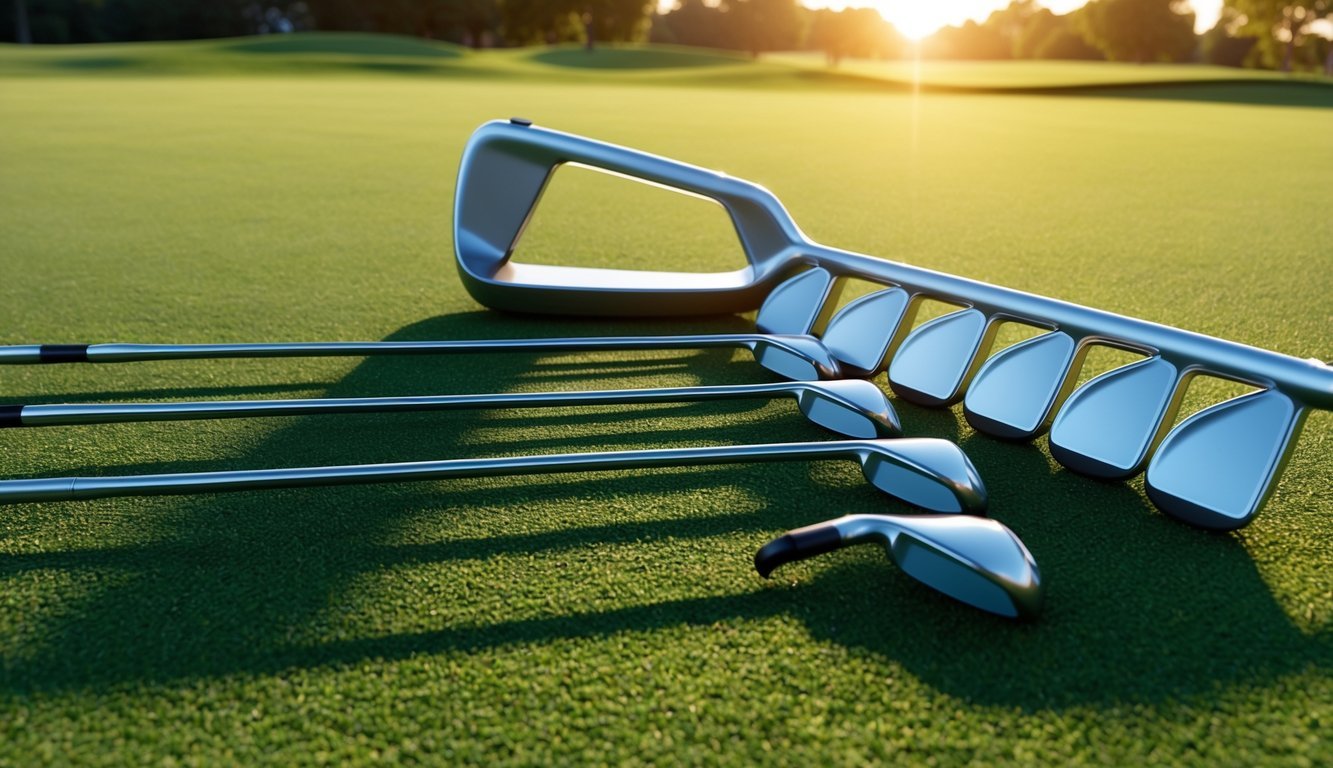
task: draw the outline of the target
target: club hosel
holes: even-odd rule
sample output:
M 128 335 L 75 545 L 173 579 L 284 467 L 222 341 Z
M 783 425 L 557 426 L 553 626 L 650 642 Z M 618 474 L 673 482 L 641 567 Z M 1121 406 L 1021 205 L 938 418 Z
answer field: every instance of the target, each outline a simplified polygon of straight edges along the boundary
M 886 528 L 886 515 L 849 515 L 828 522 L 836 527 L 845 545 L 852 545 L 870 542 L 884 542 L 896 535 L 896 529 L 890 530 Z

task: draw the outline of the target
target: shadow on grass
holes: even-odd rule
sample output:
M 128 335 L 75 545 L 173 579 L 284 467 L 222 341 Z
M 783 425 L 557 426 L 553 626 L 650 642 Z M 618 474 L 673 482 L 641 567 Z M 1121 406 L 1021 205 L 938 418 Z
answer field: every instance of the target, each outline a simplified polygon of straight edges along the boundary
M 1125 702 L 1162 702 L 1330 665 L 1333 647 L 1328 634 L 1305 635 L 1292 626 L 1241 545 L 1234 537 L 1206 534 L 1166 520 L 1126 485 L 1094 483 L 1054 468 L 1038 447 L 965 437 L 969 452 L 988 481 L 994 514 L 1021 534 L 1039 561 L 1048 585 L 1047 613 L 1034 624 L 1014 624 L 964 607 L 907 579 L 871 547 L 845 551 L 781 571 L 772 583 L 751 576 L 726 594 L 467 626 L 363 636 L 321 631 L 323 616 L 365 577 L 405 565 L 440 564 L 671 539 L 705 540 L 744 531 L 755 547 L 780 530 L 844 512 L 906 511 L 863 485 L 837 490 L 836 508 L 810 472 L 779 464 L 425 484 L 297 490 L 106 502 L 143 518 L 142 542 L 82 550 L 0 555 L 0 578 L 13 585 L 39 573 L 95 574 L 87 594 L 58 598 L 58 609 L 35 617 L 34 646 L 0 664 L 0 694 L 84 690 L 405 658 L 691 626 L 795 617 L 818 642 L 841 645 L 872 661 L 898 664 L 941 692 L 970 701 L 1032 710 Z M 510 414 L 467 413 L 295 419 L 256 448 L 211 465 L 230 468 L 426 459 L 539 445 L 573 451 L 667 442 L 751 442 L 820 439 L 791 406 L 755 408 L 719 403 L 646 412 L 655 429 L 629 428 L 596 412 L 536 423 Z M 667 519 L 646 517 L 559 526 L 554 530 L 402 542 L 394 534 L 422 516 L 464 520 L 475 508 L 504 507 L 519 517 L 544 502 L 595 508 L 600 500 L 724 492 L 737 487 L 753 502 L 745 511 Z M 369 358 L 327 393 L 333 396 L 509 388 L 542 366 L 542 360 L 521 356 Z M 427 320 L 394 334 L 393 339 L 469 337 L 553 333 L 548 320 L 475 313 Z M 688 358 L 702 382 L 764 381 L 758 366 L 712 353 Z M 911 434 L 959 437 L 957 414 L 902 407 Z M 198 469 L 194 461 L 104 469 L 109 473 Z M 515 439 L 468 441 L 479 430 L 511 430 Z M 695 324 L 722 333 L 744 329 L 734 319 Z M 716 557 L 748 561 L 754 551 L 718 550 Z M 610 366 L 617 377 L 634 370 L 632 360 Z M 578 574 L 552 574 L 551 589 Z M 659 332 L 643 323 L 614 331 Z M 60 506 L 48 504 L 33 514 L 58 514 Z
M 32 404 L 65 403 L 74 400 L 81 403 L 104 401 L 135 401 L 198 398 L 216 398 L 227 397 L 236 398 L 247 395 L 280 394 L 290 392 L 308 392 L 323 389 L 333 384 L 325 382 L 301 382 L 297 383 L 278 383 L 257 385 L 176 387 L 132 390 L 107 390 L 80 392 L 75 395 L 49 395 L 21 397 L 0 395 L 0 404 Z
M 1247 81 L 1242 80 L 1230 82 L 1177 83 L 1107 86 L 1096 88 L 1074 88 L 1069 91 L 1069 95 L 1136 100 L 1150 100 L 1312 108 L 1333 109 L 1333 82 L 1309 82 L 1297 81 L 1283 82 Z

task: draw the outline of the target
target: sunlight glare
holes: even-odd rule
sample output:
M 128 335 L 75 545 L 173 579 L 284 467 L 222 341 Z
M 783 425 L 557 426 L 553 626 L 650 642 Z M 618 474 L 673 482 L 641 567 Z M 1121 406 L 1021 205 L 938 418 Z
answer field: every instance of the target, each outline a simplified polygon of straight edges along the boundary
M 990 14 L 1009 5 L 1010 0 L 801 0 L 802 4 L 812 8 L 830 8 L 836 10 L 849 7 L 867 7 L 875 9 L 905 37 L 913 41 L 919 41 L 946 26 L 960 26 L 969 20 L 983 22 Z M 1196 13 L 1196 32 L 1205 31 L 1217 21 L 1223 0 L 1189 0 L 1189 4 Z M 1037 4 L 1057 14 L 1066 14 L 1086 4 L 1087 0 L 1038 0 Z M 664 0 L 671 3 L 675 0 Z
M 942 8 L 940 4 L 921 2 L 881 2 L 874 4 L 886 20 L 890 21 L 900 34 L 912 41 L 918 41 L 936 31 L 949 22 L 941 20 L 941 12 L 947 12 L 948 8 Z

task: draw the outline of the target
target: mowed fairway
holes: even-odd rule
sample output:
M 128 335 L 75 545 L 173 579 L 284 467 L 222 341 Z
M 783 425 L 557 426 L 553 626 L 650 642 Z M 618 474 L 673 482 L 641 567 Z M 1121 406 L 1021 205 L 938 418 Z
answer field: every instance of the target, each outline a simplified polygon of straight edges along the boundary
M 835 553 L 758 579 L 753 551 L 781 531 L 846 513 L 910 511 L 869 489 L 852 463 L 740 466 L 0 507 L 0 764 L 274 762 L 858 763 L 906 758 L 939 763 L 1327 765 L 1333 708 L 1333 417 L 1315 412 L 1268 510 L 1239 534 L 1206 534 L 1160 515 L 1136 483 L 1093 483 L 1059 467 L 1044 444 L 1006 444 L 974 433 L 960 415 L 897 404 L 909 434 L 960 440 L 988 483 L 992 515 L 1018 532 L 1038 560 L 1048 586 L 1045 615 L 1030 625 L 990 618 L 917 585 L 870 547 Z M 454 274 L 450 233 L 453 182 L 462 145 L 480 122 L 511 115 L 730 172 L 773 189 L 815 239 L 1307 357 L 1333 360 L 1333 130 L 1333 90 L 1259 83 L 1047 95 L 922 93 L 830 81 L 772 63 L 719 63 L 714 74 L 588 73 L 528 59 L 410 74 L 209 70 L 204 77 L 84 69 L 32 77 L 5 48 L 0 94 L 0 343 L 410 339 L 746 330 L 748 317 L 616 322 L 498 315 L 473 303 Z M 785 402 L 699 405 L 257 420 L 3 430 L 0 470 L 4 477 L 169 472 L 827 438 Z M 747 355 L 715 352 L 174 362 L 107 366 L 0 367 L 0 403 L 356 396 L 765 382 Z M 698 212 L 571 177 L 552 217 L 534 221 L 535 257 L 567 263 L 723 270 L 690 217 Z M 741 88 L 748 66 L 764 67 L 760 88 Z

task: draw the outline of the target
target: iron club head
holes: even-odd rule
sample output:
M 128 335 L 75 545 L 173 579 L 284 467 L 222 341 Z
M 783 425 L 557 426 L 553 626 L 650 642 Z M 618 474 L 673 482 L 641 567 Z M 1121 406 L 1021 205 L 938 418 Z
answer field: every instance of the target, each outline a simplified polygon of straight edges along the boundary
M 938 513 L 980 515 L 985 513 L 987 502 L 986 490 L 978 472 L 963 450 L 956 444 L 947 440 L 930 438 L 865 441 L 857 444 L 857 453 L 866 480 L 877 488 L 912 505 Z
M 902 436 L 902 428 L 896 412 L 881 389 L 871 382 L 859 379 L 847 379 L 835 381 L 798 383 L 796 397 L 799 409 L 810 421 L 833 432 L 857 438 L 894 438 Z
M 873 541 L 883 543 L 890 558 L 909 576 L 955 599 L 984 611 L 1011 618 L 1034 618 L 1041 612 L 1042 588 L 1038 567 L 1027 548 L 1009 528 L 994 520 L 970 516 L 851 515 L 791 531 L 764 545 L 755 556 L 755 568 L 765 579 L 782 564 L 811 557 L 855 544 Z
M 756 360 L 761 366 L 786 379 L 797 381 L 811 381 L 843 378 L 842 368 L 827 348 L 818 339 L 808 336 L 783 336 L 774 335 L 756 337 L 746 343 Z

